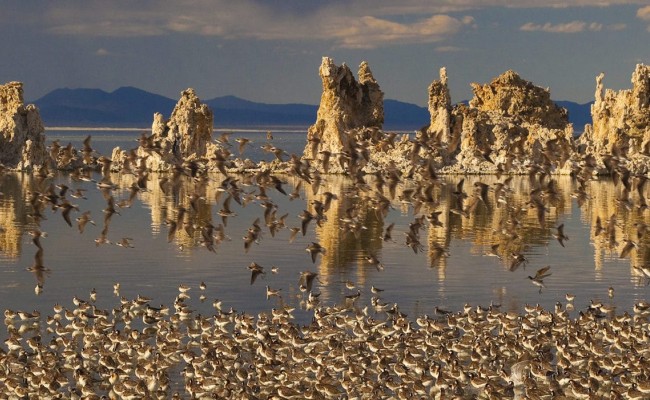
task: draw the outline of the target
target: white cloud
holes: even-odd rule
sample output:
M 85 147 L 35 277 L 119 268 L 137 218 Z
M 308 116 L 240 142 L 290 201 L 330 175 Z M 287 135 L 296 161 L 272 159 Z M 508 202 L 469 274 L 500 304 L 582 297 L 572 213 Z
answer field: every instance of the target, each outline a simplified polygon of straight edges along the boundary
M 593 22 L 589 23 L 582 21 L 575 20 L 567 23 L 560 23 L 554 24 L 549 22 L 542 24 L 537 24 L 529 22 L 521 26 L 519 30 L 531 32 L 538 31 L 554 33 L 576 33 L 588 31 L 596 32 L 604 29 L 611 30 L 624 30 L 627 25 L 623 24 L 604 25 L 601 23 Z
M 627 24 L 621 23 L 619 24 L 615 24 L 607 25 L 607 30 L 614 31 L 621 31 L 626 29 L 627 28 Z
M 96 50 L 95 55 L 100 56 L 107 56 L 111 54 L 107 49 L 103 48 L 98 48 L 100 49 Z
M 463 12 L 472 9 L 493 7 L 514 8 L 557 8 L 584 7 L 607 7 L 621 5 L 646 5 L 648 0 L 515 0 L 457 0 L 453 1 L 429 0 L 403 0 L 399 1 L 389 0 L 356 0 L 348 2 L 353 6 L 356 5 L 358 10 L 362 8 L 375 10 L 376 15 L 392 15 L 438 13 Z
M 429 43 L 443 40 L 465 28 L 476 28 L 476 22 L 472 16 L 453 17 L 442 13 L 429 12 L 421 15 L 413 14 L 415 8 L 421 10 L 424 6 L 415 1 L 403 8 L 399 16 L 386 14 L 394 4 L 380 0 L 377 4 L 366 4 L 366 0 L 359 0 L 348 3 L 317 3 L 306 11 L 295 11 L 274 7 L 265 2 L 252 0 L 244 0 L 235 2 L 223 0 L 184 0 L 155 2 L 156 6 L 145 9 L 132 3 L 117 0 L 113 2 L 88 1 L 71 7 L 69 3 L 57 3 L 64 5 L 53 6 L 45 13 L 43 24 L 48 32 L 55 34 L 113 37 L 131 37 L 163 35 L 173 33 L 222 37 L 228 39 L 250 38 L 264 40 L 316 40 L 332 42 L 334 47 L 349 48 L 371 48 L 389 45 L 411 43 Z M 429 10 L 446 9 L 450 7 L 435 6 Z
M 650 6 L 646 6 L 637 10 L 636 16 L 643 21 L 650 22 Z M 648 31 L 650 31 L 650 24 L 647 28 Z
M 448 52 L 446 53 L 461 52 L 467 50 L 461 47 L 453 46 L 439 46 L 435 48 L 434 51 L 439 52 Z
M 646 21 L 650 21 L 650 6 L 646 6 L 637 10 L 636 16 L 642 20 Z
M 370 16 L 364 16 L 360 18 L 342 18 L 329 29 L 325 30 L 325 34 L 333 39 L 338 46 L 345 48 L 373 48 L 388 45 L 406 43 L 426 43 L 440 41 L 458 32 L 466 23 L 458 19 L 445 15 L 435 15 L 423 20 L 408 24 L 395 22 Z M 472 23 L 473 19 L 468 22 Z
M 587 25 L 584 21 L 573 21 L 572 22 L 560 24 L 544 23 L 546 24 L 535 24 L 531 22 L 525 24 L 520 27 L 520 30 L 525 31 L 540 31 L 558 33 L 573 33 L 580 32 L 584 31 Z
M 438 42 L 447 39 L 462 30 L 477 28 L 477 21 L 470 15 L 473 10 L 491 8 L 520 8 L 531 7 L 542 8 L 604 6 L 637 4 L 646 5 L 648 0 L 519 0 L 458 0 L 453 2 L 440 0 L 358 0 L 327 2 L 312 0 L 301 0 L 298 7 L 280 6 L 265 0 L 144 0 L 137 2 L 125 0 L 87 0 L 83 2 L 70 1 L 41 3 L 39 12 L 21 3 L 13 3 L 8 13 L 15 20 L 30 24 L 54 34 L 112 37 L 158 36 L 178 33 L 192 35 L 216 36 L 228 39 L 250 38 L 264 40 L 309 40 L 330 41 L 334 47 L 367 48 L 398 44 Z M 575 21 L 564 24 L 550 23 L 542 24 L 529 23 L 521 26 L 520 30 L 556 32 L 576 32 L 617 29 L 602 24 Z M 636 13 L 639 18 L 650 18 L 650 7 L 643 7 Z M 7 18 L 0 16 L 0 23 Z
M 589 24 L 587 28 L 590 31 L 600 31 L 603 29 L 603 25 L 604 24 L 600 23 L 593 22 Z

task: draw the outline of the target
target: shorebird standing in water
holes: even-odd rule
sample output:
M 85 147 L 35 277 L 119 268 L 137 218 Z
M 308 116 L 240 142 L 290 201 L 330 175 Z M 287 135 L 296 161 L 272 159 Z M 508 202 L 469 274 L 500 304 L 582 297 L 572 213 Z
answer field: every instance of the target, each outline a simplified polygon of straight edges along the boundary
M 267 300 L 271 297 L 281 297 L 281 289 L 272 289 L 268 284 L 266 287 L 266 296 Z
M 384 289 L 382 289 L 378 288 L 373 285 L 372 287 L 371 285 L 371 292 L 374 294 L 378 294 L 384 291 Z

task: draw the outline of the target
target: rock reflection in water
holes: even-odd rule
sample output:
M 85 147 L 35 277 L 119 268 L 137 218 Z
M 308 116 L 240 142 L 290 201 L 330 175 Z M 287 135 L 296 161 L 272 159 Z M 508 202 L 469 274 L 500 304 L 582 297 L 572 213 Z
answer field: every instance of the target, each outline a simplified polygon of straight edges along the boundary
M 0 218 L 0 247 L 1 257 L 11 260 L 17 259 L 22 251 L 22 239 L 27 223 L 27 212 L 25 209 L 25 203 L 23 199 L 23 194 L 30 190 L 29 184 L 30 179 L 24 175 L 20 174 L 5 174 L 0 176 Z
M 161 272 L 150 271 L 138 264 L 131 278 L 108 274 L 111 280 L 139 279 L 141 273 L 152 286 L 169 274 L 187 273 L 207 279 L 212 275 L 236 292 L 246 287 L 249 262 L 259 262 L 268 272 L 237 301 L 252 306 L 256 300 L 245 299 L 268 284 L 281 292 L 281 304 L 296 305 L 307 296 L 300 293 L 298 279 L 303 270 L 319 273 L 313 291 L 322 293 L 321 301 L 339 302 L 359 289 L 363 295 L 360 306 L 377 296 L 406 298 L 418 305 L 406 306 L 426 311 L 428 302 L 454 308 L 468 301 L 509 299 L 520 306 L 525 302 L 557 301 L 563 290 L 588 293 L 619 270 L 607 269 L 607 263 L 629 265 L 626 279 L 642 291 L 647 282 L 642 268 L 650 262 L 645 224 L 650 224 L 649 214 L 634 191 L 627 202 L 611 180 L 587 182 L 586 199 L 580 208 L 574 198 L 577 186 L 568 176 L 547 177 L 542 192 L 545 200 L 543 219 L 531 194 L 540 190 L 526 177 L 512 177 L 504 189 L 505 177 L 443 176 L 431 189 L 429 199 L 411 201 L 413 184 L 399 183 L 393 192 L 371 175 L 356 183 L 342 176 L 326 176 L 320 186 L 303 185 L 291 201 L 288 194 L 295 190 L 299 180 L 278 174 L 287 196 L 272 187 L 260 191 L 252 175 L 232 175 L 240 190 L 238 202 L 220 188 L 226 177 L 213 173 L 204 180 L 182 176 L 176 181 L 166 174 L 151 174 L 145 188 L 133 192 L 134 175 L 111 174 L 110 179 L 118 187 L 112 193 L 117 212 L 103 228 L 101 222 L 105 201 L 92 182 L 73 180 L 67 174 L 40 180 L 21 174 L 4 173 L 0 184 L 1 246 L 3 263 L 19 274 L 39 263 L 58 274 L 61 267 L 83 269 L 80 259 L 93 259 L 95 252 L 102 255 L 101 264 L 119 263 L 127 266 L 149 259 Z M 64 223 L 57 209 L 43 209 L 45 230 L 53 237 L 42 240 L 44 249 L 38 257 L 38 247 L 26 244 L 25 234 L 38 228 L 27 200 L 31 192 L 45 192 L 52 183 L 87 189 L 88 200 L 76 199 L 80 211 L 72 210 L 73 219 L 90 209 L 98 224 L 82 234 Z M 314 216 L 329 197 L 333 198 L 319 223 L 311 221 L 304 236 L 300 232 L 292 244 L 289 229 L 302 225 L 298 215 L 305 209 Z M 104 227 L 107 243 L 121 243 L 123 237 L 133 238 L 131 253 L 96 248 L 92 241 Z M 553 274 L 541 296 L 524 278 L 548 263 Z M 179 271 L 174 260 L 139 247 L 141 242 L 181 255 L 188 263 Z M 244 252 L 244 236 L 257 218 L 261 229 L 260 237 Z M 311 241 L 327 249 L 313 263 L 305 248 Z M 478 181 L 489 186 L 486 198 L 478 200 L 471 213 L 462 209 L 480 196 Z M 407 237 L 418 223 L 422 225 L 415 236 L 422 248 L 415 246 L 407 247 Z M 565 249 L 553 238 L 560 224 L 565 224 Z M 228 197 L 233 215 L 224 220 L 219 214 Z M 623 246 L 630 241 L 637 243 L 628 256 L 620 257 Z M 78 250 L 70 262 L 63 250 L 74 244 Z M 48 274 L 35 273 L 37 283 L 47 286 Z M 484 293 L 478 298 L 460 293 L 472 288 Z M 609 233 L 596 232 L 597 217 L 605 228 L 610 225 Z M 372 285 L 390 289 L 382 294 L 369 293 Z M 387 226 L 394 224 L 390 240 L 382 240 Z M 531 272 L 513 271 L 528 266 L 516 256 L 529 261 Z M 348 290 L 343 283 L 349 280 L 355 284 L 355 290 Z M 627 304 L 644 292 L 628 294 Z M 134 221 L 149 221 L 149 227 L 133 225 Z M 271 266 L 279 266 L 279 274 L 270 274 Z M 436 295 L 426 290 L 433 284 Z M 458 194 L 461 179 L 464 195 Z M 458 204 L 459 196 L 465 200 L 461 208 Z M 593 250 L 593 265 L 587 254 Z M 12 296 L 7 288 L 1 296 Z M 170 235 L 173 222 L 177 231 Z M 206 262 L 217 267 L 203 267 Z
M 310 211 L 314 212 L 314 201 L 325 202 L 327 192 L 336 194 L 337 199 L 332 201 L 325 220 L 315 227 L 315 231 L 321 245 L 328 250 L 322 257 L 319 268 L 321 279 L 325 286 L 333 279 L 337 279 L 338 270 L 356 267 L 358 283 L 362 286 L 368 265 L 364 261 L 367 254 L 377 254 L 381 249 L 381 235 L 383 224 L 381 213 L 372 208 L 372 199 L 364 194 L 356 191 L 350 180 L 341 176 L 330 176 L 315 193 L 311 187 L 307 188 L 305 195 Z

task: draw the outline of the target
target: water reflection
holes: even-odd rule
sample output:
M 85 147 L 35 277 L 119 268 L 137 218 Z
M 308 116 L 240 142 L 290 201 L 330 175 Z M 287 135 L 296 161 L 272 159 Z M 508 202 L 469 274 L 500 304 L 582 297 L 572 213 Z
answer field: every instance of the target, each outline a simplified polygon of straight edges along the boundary
M 2 257 L 10 260 L 14 260 L 18 258 L 22 249 L 22 238 L 27 222 L 27 213 L 23 199 L 23 193 L 29 191 L 29 179 L 24 179 L 25 175 L 11 174 L 0 175 L 0 218 L 0 253 Z
M 587 188 L 589 199 L 584 206 L 585 212 L 581 219 L 591 227 L 590 233 L 592 242 L 595 249 L 594 260 L 596 271 L 602 271 L 604 267 L 604 261 L 619 258 L 629 259 L 631 282 L 636 285 L 645 284 L 643 277 L 642 267 L 650 263 L 650 243 L 645 231 L 648 223 L 648 214 L 647 209 L 644 205 L 644 198 L 635 190 L 626 201 L 621 201 L 622 194 L 626 189 L 610 180 L 606 182 L 590 182 Z M 623 253 L 625 246 L 631 242 L 635 243 L 628 255 Z
M 296 177 L 274 174 L 221 175 L 151 174 L 140 183 L 135 175 L 93 172 L 89 180 L 66 174 L 40 178 L 16 173 L 3 174 L 0 184 L 0 217 L 0 252 L 7 275 L 32 273 L 37 289 L 48 290 L 47 280 L 56 275 L 85 268 L 89 259 L 104 265 L 120 263 L 127 276 L 109 269 L 105 274 L 111 281 L 146 280 L 148 285 L 169 287 L 171 276 L 195 276 L 203 280 L 213 277 L 229 287 L 234 300 L 243 307 L 263 308 L 265 301 L 291 305 L 305 304 L 307 293 L 300 292 L 300 273 L 315 271 L 314 292 L 321 292 L 321 301 L 341 302 L 348 296 L 362 293 L 359 305 L 368 304 L 373 296 L 408 302 L 411 310 L 419 310 L 436 305 L 458 308 L 465 303 L 505 302 L 515 308 L 526 302 L 558 302 L 567 290 L 591 296 L 598 287 L 625 279 L 637 291 L 618 290 L 621 303 L 629 305 L 645 292 L 644 266 L 650 264 L 649 237 L 645 232 L 650 217 L 639 194 L 633 191 L 627 199 L 611 180 L 585 182 L 581 205 L 575 199 L 580 184 L 568 176 L 546 177 L 541 183 L 526 177 L 464 176 L 441 177 L 426 189 L 412 181 L 399 182 L 393 188 L 374 175 L 354 180 L 340 176 L 328 176 L 310 185 Z M 525 277 L 548 264 L 552 273 L 540 295 Z M 267 271 L 250 289 L 248 264 L 257 262 Z M 312 261 L 306 247 L 315 242 L 327 250 Z M 258 296 L 267 284 L 282 291 L 268 300 Z M 313 217 L 303 235 L 300 215 L 306 212 Z M 77 226 L 84 215 L 98 226 L 87 225 L 84 232 Z M 568 240 L 557 241 L 558 226 L 562 224 Z M 259 233 L 245 246 L 251 230 Z M 63 216 L 66 211 L 73 222 L 69 227 Z M 622 254 L 625 246 L 635 242 L 628 254 Z M 40 232 L 49 232 L 49 238 L 36 238 Z M 388 290 L 372 293 L 371 285 Z M 6 288 L 0 296 L 12 296 L 12 291 Z M 73 193 L 84 193 L 84 198 L 71 197 Z M 100 182 L 111 183 L 98 191 Z M 65 252 L 75 247 L 75 255 Z M 125 249 L 119 254 L 115 245 Z
M 363 259 L 366 254 L 376 254 L 381 248 L 381 232 L 383 224 L 377 213 L 371 207 L 371 200 L 354 191 L 350 181 L 340 176 L 331 176 L 316 190 L 306 190 L 306 200 L 308 204 L 308 210 L 313 214 L 317 214 L 316 206 L 327 202 L 327 193 L 336 193 L 336 199 L 331 200 L 329 208 L 325 213 L 325 219 L 315 226 L 316 235 L 321 245 L 328 250 L 322 257 L 319 270 L 323 280 L 328 279 L 335 274 L 337 269 L 342 269 L 353 266 L 358 267 L 359 279 L 363 279 L 364 269 Z

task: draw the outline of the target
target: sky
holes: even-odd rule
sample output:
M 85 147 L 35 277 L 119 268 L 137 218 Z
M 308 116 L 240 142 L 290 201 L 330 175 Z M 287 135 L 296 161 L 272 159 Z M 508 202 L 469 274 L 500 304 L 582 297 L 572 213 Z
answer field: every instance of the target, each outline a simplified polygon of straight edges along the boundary
M 386 98 L 427 106 L 427 86 L 439 76 L 440 67 L 446 67 L 453 102 L 472 98 L 471 82 L 487 83 L 510 68 L 538 86 L 550 88 L 552 99 L 585 103 L 594 99 L 596 75 L 605 72 L 604 87 L 617 90 L 631 88 L 630 78 L 636 64 L 650 62 L 650 0 L 334 0 L 330 1 L 314 0 L 59 0 L 0 0 L 0 82 L 23 81 L 26 101 L 33 101 L 58 88 L 98 88 L 109 92 L 123 86 L 133 86 L 177 100 L 181 91 L 191 86 L 202 99 L 233 95 L 257 102 L 319 104 L 322 88 L 318 70 L 323 56 L 331 57 L 337 65 L 345 63 L 356 73 L 360 62 L 367 61 Z

